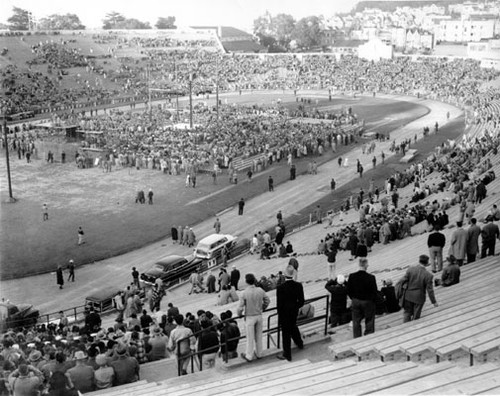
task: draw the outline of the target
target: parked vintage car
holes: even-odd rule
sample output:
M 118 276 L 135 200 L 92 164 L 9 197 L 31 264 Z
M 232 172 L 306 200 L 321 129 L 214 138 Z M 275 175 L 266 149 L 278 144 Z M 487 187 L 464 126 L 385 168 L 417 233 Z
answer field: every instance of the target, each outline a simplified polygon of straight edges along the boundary
M 35 309 L 32 304 L 20 304 L 16 305 L 9 302 L 2 301 L 0 304 L 0 332 L 4 332 L 8 329 L 18 329 L 27 326 L 31 326 L 36 324 L 39 317 L 39 310 Z
M 192 255 L 186 257 L 175 255 L 170 255 L 161 259 L 145 272 L 140 275 L 140 278 L 143 283 L 150 285 L 154 284 L 157 278 L 161 278 L 163 281 L 164 287 L 167 287 L 178 282 L 182 279 L 187 277 L 195 270 L 199 269 L 203 270 L 207 268 L 207 263 L 203 261 L 203 260 Z
M 231 235 L 225 234 L 212 234 L 200 240 L 194 251 L 194 256 L 202 259 L 209 260 L 219 259 L 222 255 L 222 252 L 225 248 L 229 254 L 230 250 L 235 243 L 237 238 Z

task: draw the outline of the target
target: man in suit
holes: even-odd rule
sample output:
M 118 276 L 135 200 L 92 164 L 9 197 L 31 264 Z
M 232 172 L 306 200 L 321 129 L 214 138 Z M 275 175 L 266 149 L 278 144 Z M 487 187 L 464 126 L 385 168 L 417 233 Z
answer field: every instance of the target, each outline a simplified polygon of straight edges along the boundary
M 457 221 L 457 229 L 453 232 L 450 243 L 449 256 L 454 256 L 458 265 L 461 266 L 463 265 L 466 254 L 467 242 L 467 235 L 468 237 L 467 231 L 463 229 L 462 225 L 463 225 L 461 221 Z
M 426 254 L 419 257 L 419 264 L 409 267 L 406 272 L 401 281 L 403 283 L 407 283 L 407 286 L 404 298 L 403 306 L 404 310 L 404 322 L 415 320 L 420 318 L 422 309 L 426 299 L 426 291 L 434 307 L 438 306 L 434 293 L 433 284 L 433 275 L 426 270 L 426 268 L 429 264 L 429 258 Z
M 500 235 L 499 228 L 493 221 L 493 217 L 489 215 L 486 219 L 487 223 L 483 228 L 481 232 L 482 239 L 481 258 L 485 258 L 487 255 L 492 257 L 495 253 L 495 248 L 496 238 L 500 239 Z
M 434 224 L 434 233 L 429 234 L 427 243 L 431 260 L 431 264 L 432 272 L 435 273 L 442 270 L 443 264 L 443 256 L 442 254 L 446 241 L 445 235 L 440 232 L 439 233 L 440 227 L 438 224 Z
M 481 229 L 477 224 L 476 218 L 471 218 L 471 226 L 467 230 L 467 246 L 466 250 L 467 256 L 467 263 L 475 262 L 478 252 L 479 254 L 479 247 L 478 240 L 481 233 Z
M 359 271 L 349 275 L 347 286 L 347 293 L 353 302 L 351 306 L 353 326 L 353 337 L 357 338 L 362 336 L 361 322 L 364 317 L 365 320 L 365 330 L 364 335 L 374 333 L 375 329 L 375 305 L 377 293 L 377 286 L 375 276 L 367 273 L 368 261 L 366 258 L 359 258 Z
M 276 291 L 277 301 L 278 323 L 281 328 L 283 343 L 283 353 L 277 356 L 278 359 L 291 361 L 291 341 L 292 339 L 299 349 L 303 349 L 304 345 L 300 332 L 297 325 L 297 317 L 299 309 L 304 305 L 304 293 L 302 284 L 293 280 L 294 274 L 294 267 L 290 265 L 284 270 L 285 282 L 279 286 Z

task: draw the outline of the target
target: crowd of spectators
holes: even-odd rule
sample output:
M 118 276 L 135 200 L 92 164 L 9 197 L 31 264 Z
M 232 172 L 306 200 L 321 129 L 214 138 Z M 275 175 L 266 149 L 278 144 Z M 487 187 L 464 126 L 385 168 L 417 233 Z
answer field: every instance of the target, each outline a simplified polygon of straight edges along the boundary
M 221 90 L 264 89 L 324 89 L 330 92 L 386 92 L 428 96 L 464 106 L 471 106 L 478 117 L 482 118 L 485 104 L 500 97 L 498 88 L 479 92 L 480 85 L 498 77 L 498 71 L 481 68 L 478 61 L 469 59 L 421 58 L 400 57 L 375 63 L 352 56 L 345 56 L 339 59 L 330 54 L 312 55 L 275 54 L 266 56 L 252 54 L 238 55 L 221 54 L 212 39 L 195 39 L 181 40 L 165 37 L 127 37 L 103 34 L 93 36 L 95 44 L 108 45 L 107 56 L 112 57 L 114 62 L 91 60 L 84 56 L 72 41 L 79 40 L 77 36 L 71 40 L 49 40 L 33 45 L 34 59 L 28 60 L 28 64 L 50 63 L 60 69 L 79 66 L 90 67 L 90 76 L 82 78 L 91 88 L 104 90 L 102 79 L 114 82 L 111 94 L 143 99 L 148 97 L 148 88 L 176 88 L 187 93 L 187 86 L 193 75 L 194 92 L 213 91 L 217 82 Z M 77 88 L 79 101 L 97 104 L 94 92 L 85 92 L 86 84 Z M 41 92 L 33 104 L 45 107 L 50 94 Z M 118 56 L 117 49 L 138 48 L 138 54 Z M 17 85 L 23 91 L 23 84 L 31 85 L 29 79 L 21 79 Z M 56 81 L 62 76 L 57 75 L 50 78 Z
M 149 168 L 176 175 L 182 171 L 196 174 L 201 168 L 209 171 L 230 167 L 233 159 L 237 157 L 248 157 L 262 153 L 266 154 L 264 167 L 273 162 L 315 154 L 320 156 L 328 147 L 334 149 L 339 144 L 349 144 L 353 139 L 354 130 L 347 129 L 358 121 L 349 108 L 343 112 L 322 112 L 316 109 L 315 116 L 328 120 L 322 123 L 312 124 L 291 118 L 286 109 L 279 106 L 228 106 L 220 110 L 219 122 L 215 121 L 214 109 L 201 105 L 195 107 L 196 117 L 200 122 L 193 130 L 176 128 L 173 121 L 174 110 L 167 110 L 154 107 L 151 111 L 135 112 L 111 111 L 106 114 L 92 117 L 76 114 L 69 117 L 68 122 L 78 125 L 79 129 L 85 131 L 98 131 L 98 134 L 89 133 L 82 145 L 86 147 L 102 149 L 114 162 L 117 166 L 126 167 Z
M 366 257 L 375 243 L 387 243 L 412 235 L 411 228 L 416 224 L 426 221 L 425 230 L 442 229 L 450 223 L 447 211 L 452 205 L 459 205 L 458 222 L 466 222 L 473 218 L 477 207 L 487 195 L 487 185 L 496 178 L 488 153 L 496 156 L 500 142 L 500 136 L 485 136 L 472 142 L 457 144 L 453 141 L 445 142 L 429 157 L 412 165 L 405 170 L 397 172 L 386 181 L 381 199 L 379 190 L 371 181 L 367 194 L 361 189 L 357 197 L 351 196 L 342 206 L 342 213 L 352 209 L 359 212 L 359 221 L 341 227 L 334 233 L 329 233 L 318 243 L 317 254 L 327 254 L 341 250 L 351 251 L 351 259 L 359 257 Z M 412 197 L 409 203 L 400 208 L 398 189 L 412 184 Z M 438 175 L 431 184 L 428 178 L 434 172 Z M 435 200 L 429 199 L 423 203 L 418 203 L 428 198 L 435 193 Z M 334 222 L 332 213 L 330 223 Z
M 236 357 L 240 333 L 239 327 L 230 310 L 222 312 L 220 317 L 208 311 L 200 310 L 195 314 L 189 313 L 182 314 L 170 303 L 166 312 L 158 321 L 144 309 L 141 316 L 134 314 L 127 318 L 118 317 L 114 325 L 106 329 L 102 327 L 102 321 L 99 314 L 91 307 L 87 310 L 84 324 L 80 325 L 70 324 L 63 312 L 55 323 L 40 325 L 18 331 L 8 331 L 2 335 L 0 358 L 0 395 L 29 395 L 39 392 L 50 395 L 74 395 L 134 382 L 140 379 L 140 364 L 176 356 L 183 368 L 182 373 L 186 374 L 183 360 L 179 356 L 188 354 L 192 351 L 199 351 L 195 358 L 195 364 L 204 368 L 212 368 L 218 355 L 232 358 Z M 195 336 L 182 341 L 187 334 Z

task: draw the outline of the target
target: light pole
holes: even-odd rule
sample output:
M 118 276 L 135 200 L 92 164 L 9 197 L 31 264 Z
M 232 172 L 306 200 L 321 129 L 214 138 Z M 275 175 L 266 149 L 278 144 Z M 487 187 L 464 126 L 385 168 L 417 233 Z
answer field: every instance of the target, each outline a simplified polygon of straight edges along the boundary
M 8 109 L 4 108 L 3 121 L 4 140 L 5 142 L 6 156 L 7 174 L 8 178 L 9 198 L 9 202 L 12 202 L 10 203 L 16 202 L 15 198 L 13 197 L 11 180 L 10 163 L 8 145 L 9 145 L 7 137 L 7 110 Z
M 216 56 L 216 104 L 217 120 L 217 124 L 219 121 L 219 58 L 220 57 Z
M 193 112 L 192 93 L 192 89 L 193 79 L 196 77 L 194 73 L 190 73 L 189 78 L 189 96 L 190 116 L 190 128 L 192 131 L 193 127 Z

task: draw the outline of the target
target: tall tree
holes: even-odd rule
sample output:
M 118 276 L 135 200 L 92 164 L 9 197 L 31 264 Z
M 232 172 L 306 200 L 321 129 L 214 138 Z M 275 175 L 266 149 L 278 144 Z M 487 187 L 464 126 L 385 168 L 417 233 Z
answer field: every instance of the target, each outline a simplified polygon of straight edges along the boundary
M 29 11 L 13 6 L 13 15 L 7 19 L 9 26 L 9 30 L 29 30 L 30 24 L 31 13 Z
M 86 28 L 81 22 L 79 17 L 75 14 L 68 13 L 64 15 L 58 14 L 53 14 L 45 18 L 41 19 L 39 24 L 39 28 L 45 30 L 82 30 Z
M 275 33 L 275 37 L 280 45 L 287 48 L 291 40 L 293 31 L 295 27 L 295 22 L 294 18 L 290 15 L 281 13 L 272 18 L 272 23 L 273 29 Z
M 306 49 L 319 45 L 321 41 L 321 30 L 320 19 L 315 16 L 310 16 L 300 19 L 296 24 L 294 30 L 292 34 L 292 37 L 296 42 L 299 48 Z
M 149 22 L 142 22 L 137 19 L 133 18 L 126 18 L 121 14 L 115 11 L 113 11 L 105 15 L 103 22 L 103 29 L 151 29 Z
M 114 29 L 118 23 L 125 21 L 126 18 L 121 14 L 115 11 L 111 11 L 110 13 L 106 14 L 105 18 L 103 20 L 103 29 Z
M 175 16 L 169 16 L 167 17 L 159 17 L 155 25 L 156 29 L 176 29 L 177 27 L 175 24 L 176 19 Z
M 115 28 L 118 29 L 128 29 L 132 30 L 137 29 L 137 30 L 142 29 L 151 29 L 151 25 L 147 22 L 139 21 L 138 19 L 132 18 L 128 18 L 123 21 L 118 23 Z
M 275 16 L 272 16 L 268 11 L 265 14 L 254 20 L 254 33 L 259 39 L 262 44 L 268 47 L 270 51 L 276 50 L 280 50 L 282 51 L 288 49 L 291 39 L 295 24 L 295 20 L 291 15 L 282 13 Z

